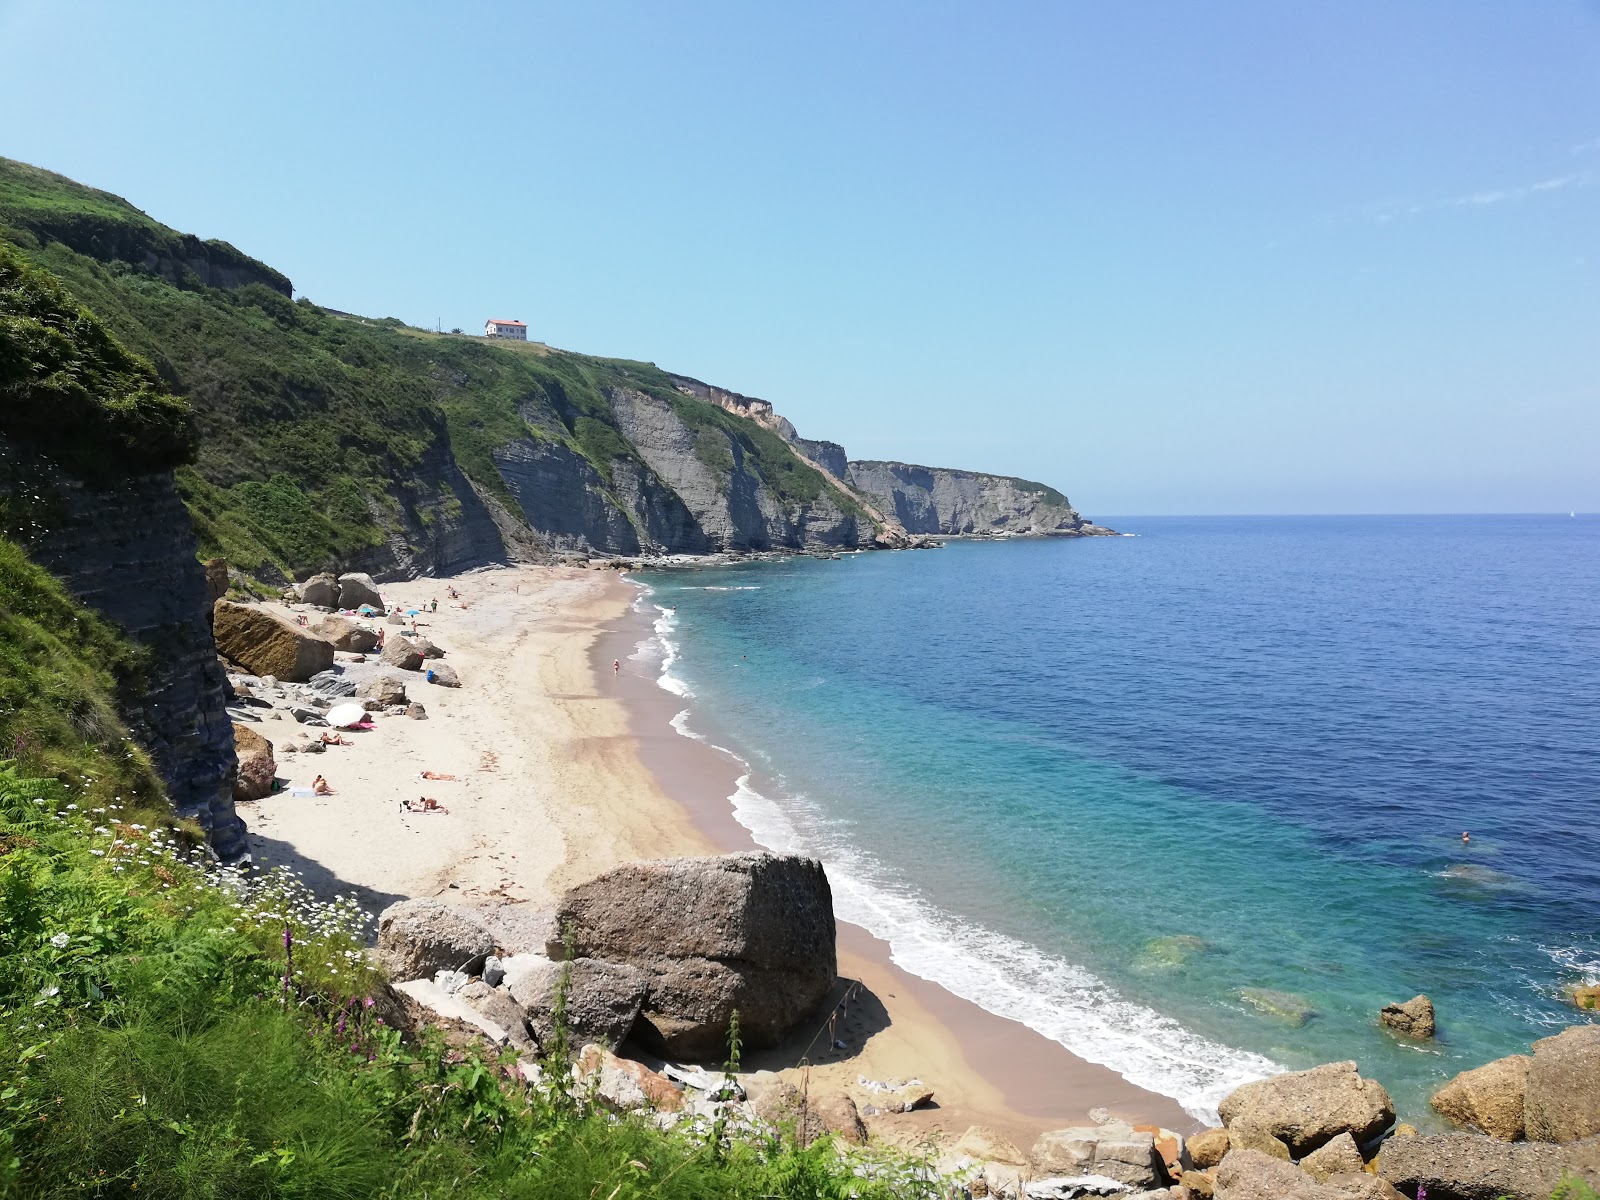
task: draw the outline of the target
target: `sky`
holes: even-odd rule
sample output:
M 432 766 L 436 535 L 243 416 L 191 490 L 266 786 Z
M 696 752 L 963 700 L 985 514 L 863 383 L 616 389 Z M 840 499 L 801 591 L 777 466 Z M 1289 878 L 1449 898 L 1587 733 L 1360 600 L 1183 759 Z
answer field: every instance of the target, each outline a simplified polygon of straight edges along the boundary
M 1086 514 L 1600 511 L 1600 0 L 1258 0 L 1251 2 L 802 3 L 199 4 L 0 0 L 0 152 L 121 195 L 170 226 L 230 242 L 288 274 L 301 296 L 347 311 L 478 331 L 489 316 L 526 320 L 533 338 L 570 350 L 646 360 L 771 402 L 807 436 L 841 441 L 852 455 L 1017 474 L 1061 487 Z

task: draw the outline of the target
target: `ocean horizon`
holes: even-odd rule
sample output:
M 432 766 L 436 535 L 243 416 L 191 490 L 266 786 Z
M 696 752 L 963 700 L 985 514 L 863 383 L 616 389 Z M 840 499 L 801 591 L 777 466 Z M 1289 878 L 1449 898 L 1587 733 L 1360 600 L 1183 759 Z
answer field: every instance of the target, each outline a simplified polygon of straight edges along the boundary
M 1563 989 L 1600 978 L 1600 772 L 1592 666 L 1600 649 L 1600 523 L 1552 516 L 1105 517 L 1125 538 L 955 540 L 939 551 L 766 561 L 638 574 L 655 632 L 635 652 L 683 702 L 673 728 L 722 748 L 742 765 L 733 812 L 761 845 L 824 859 L 839 915 L 887 941 L 899 966 L 1039 1033 L 1210 1120 L 1221 1097 L 1249 1078 L 1351 1057 L 1393 1091 L 1404 1119 L 1431 1124 L 1426 1098 L 1442 1081 L 1583 1018 Z M 1377 1026 L 1377 1009 L 1424 991 L 1439 1005 L 1440 1037 L 1425 1043 L 1398 1040 Z

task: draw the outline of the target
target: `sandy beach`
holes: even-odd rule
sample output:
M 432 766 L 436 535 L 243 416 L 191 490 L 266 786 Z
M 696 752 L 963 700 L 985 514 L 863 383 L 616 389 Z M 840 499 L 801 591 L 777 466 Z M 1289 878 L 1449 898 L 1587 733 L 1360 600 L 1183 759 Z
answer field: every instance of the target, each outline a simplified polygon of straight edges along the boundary
M 282 754 L 283 746 L 309 731 L 286 716 L 253 725 L 278 748 L 278 777 L 303 790 L 321 773 L 337 792 L 331 797 L 296 796 L 289 790 L 240 806 L 257 864 L 291 866 L 321 892 L 354 894 L 373 913 L 402 897 L 434 897 L 546 909 L 566 887 L 628 860 L 752 848 L 749 835 L 731 816 L 736 764 L 710 747 L 677 734 L 667 723 L 684 705 L 655 684 L 655 669 L 629 659 L 651 628 L 633 604 L 638 590 L 615 572 L 566 567 L 523 567 L 383 585 L 384 599 L 414 607 L 436 598 L 439 611 L 418 617 L 421 630 L 444 649 L 464 686 L 447 690 L 408 672 L 408 693 L 427 708 L 428 720 L 388 715 L 322 754 Z M 1042 1130 L 1086 1122 L 1089 1108 L 1102 1107 L 1130 1120 L 1187 1131 L 1196 1125 L 1172 1100 L 1141 1089 L 1017 1023 L 998 1017 L 894 966 L 887 945 L 856 926 L 839 924 L 840 989 L 860 983 L 839 1036 L 848 1049 L 828 1050 L 829 1037 L 802 1029 L 788 1046 L 747 1059 L 747 1068 L 795 1071 L 804 1057 L 815 1089 L 870 1079 L 920 1078 L 934 1087 L 937 1107 L 869 1121 L 875 1134 L 903 1142 L 958 1135 L 973 1123 L 995 1127 L 1026 1147 Z M 401 812 L 402 800 L 434 797 L 448 813 Z M 454 781 L 421 780 L 424 770 L 457 776 Z

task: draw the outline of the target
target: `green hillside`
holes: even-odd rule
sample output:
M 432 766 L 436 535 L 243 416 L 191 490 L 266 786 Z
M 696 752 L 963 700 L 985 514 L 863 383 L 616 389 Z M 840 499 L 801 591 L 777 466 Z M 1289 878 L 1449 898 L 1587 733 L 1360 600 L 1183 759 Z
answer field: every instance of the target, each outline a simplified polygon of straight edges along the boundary
M 472 502 L 460 474 L 519 516 L 490 454 L 519 437 L 559 442 L 577 452 L 609 487 L 617 461 L 638 458 L 618 427 L 604 389 L 624 386 L 668 401 L 689 426 L 718 435 L 703 439 L 702 461 L 720 462 L 735 438 L 747 460 L 780 497 L 802 503 L 819 495 L 824 481 L 770 432 L 722 409 L 682 395 L 666 374 L 650 364 L 585 356 L 534 345 L 516 347 L 410 329 L 394 319 L 364 320 L 291 299 L 288 279 L 222 242 L 203 242 L 167 228 L 117 197 L 24 164 L 0 158 L 0 232 L 27 260 L 52 272 L 128 346 L 151 362 L 163 385 L 192 406 L 199 447 L 179 478 L 206 554 L 218 554 L 268 580 L 351 561 L 396 537 L 416 549 L 433 523 Z

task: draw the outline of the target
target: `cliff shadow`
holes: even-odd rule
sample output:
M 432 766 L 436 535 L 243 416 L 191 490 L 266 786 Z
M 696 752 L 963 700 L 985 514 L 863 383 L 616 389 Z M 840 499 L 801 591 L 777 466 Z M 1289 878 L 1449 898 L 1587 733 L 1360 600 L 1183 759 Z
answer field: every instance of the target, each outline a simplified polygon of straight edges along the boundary
M 320 900 L 330 900 L 336 895 L 352 896 L 360 906 L 374 917 L 374 926 L 368 935 L 369 940 L 375 936 L 375 918 L 389 905 L 409 897 L 356 884 L 343 878 L 316 860 L 303 855 L 287 842 L 251 830 L 246 837 L 254 868 L 262 872 L 281 866 L 295 873 Z

